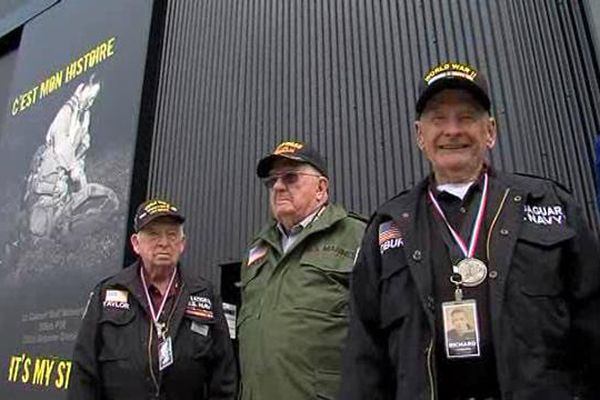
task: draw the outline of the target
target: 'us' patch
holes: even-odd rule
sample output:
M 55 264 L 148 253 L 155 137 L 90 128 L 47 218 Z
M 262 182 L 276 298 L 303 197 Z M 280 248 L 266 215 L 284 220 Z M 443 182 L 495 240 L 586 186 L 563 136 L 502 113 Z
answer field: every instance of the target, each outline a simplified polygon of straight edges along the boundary
M 381 254 L 383 254 L 386 250 L 404 245 L 404 244 L 401 232 L 397 224 L 392 220 L 380 224 L 379 229 L 379 243 Z
M 262 245 L 257 245 L 250 249 L 248 257 L 248 261 L 247 265 L 250 266 L 264 257 L 267 253 L 267 247 Z

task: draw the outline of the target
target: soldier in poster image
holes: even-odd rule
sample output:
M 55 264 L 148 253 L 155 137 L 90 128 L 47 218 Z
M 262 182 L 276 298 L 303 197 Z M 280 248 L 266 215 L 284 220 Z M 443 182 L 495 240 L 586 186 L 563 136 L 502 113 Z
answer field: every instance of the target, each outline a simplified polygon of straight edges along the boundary
M 215 296 L 210 283 L 192 274 L 178 262 L 185 246 L 184 218 L 175 206 L 163 200 L 148 200 L 138 207 L 134 222 L 135 233 L 131 237 L 131 243 L 140 260 L 119 273 L 100 282 L 91 294 L 76 343 L 73 358 L 74 369 L 68 398 L 74 400 L 99 399 L 157 399 L 222 400 L 234 398 L 236 387 L 236 368 L 231 342 L 219 299 Z
M 422 78 L 416 109 L 416 143 L 432 165 L 432 174 L 415 187 L 394 197 L 379 207 L 368 225 L 353 274 L 351 295 L 353 310 L 344 362 L 340 400 L 417 399 L 463 400 L 468 399 L 555 400 L 600 399 L 600 381 L 596 376 L 600 363 L 600 248 L 582 215 L 581 209 L 567 193 L 553 182 L 539 178 L 503 173 L 492 168 L 485 157 L 496 141 L 496 124 L 492 114 L 487 82 L 481 72 L 466 64 L 444 63 L 433 68 Z M 459 324 L 468 335 L 456 336 Z
M 329 201 L 329 180 L 325 162 L 317 152 L 304 143 L 291 141 L 280 143 L 272 153 L 259 161 L 257 173 L 269 191 L 270 203 L 273 219 L 260 232 L 252 242 L 241 272 L 242 302 L 238 322 L 241 374 L 241 400 L 282 400 L 333 399 L 339 387 L 342 343 L 347 333 L 348 316 L 349 280 L 355 257 L 366 222 L 360 217 Z

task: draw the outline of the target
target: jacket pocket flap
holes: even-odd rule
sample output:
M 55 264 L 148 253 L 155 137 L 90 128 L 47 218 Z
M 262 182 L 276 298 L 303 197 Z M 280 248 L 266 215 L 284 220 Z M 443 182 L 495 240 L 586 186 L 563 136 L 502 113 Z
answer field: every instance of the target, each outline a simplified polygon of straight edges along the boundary
M 301 258 L 300 263 L 305 265 L 309 265 L 326 272 L 349 273 L 352 271 L 354 265 L 353 258 L 335 253 L 313 252 L 306 254 Z
M 212 325 L 216 324 L 215 323 L 215 319 L 206 317 L 191 315 L 186 313 L 185 315 L 183 316 L 191 321 L 201 324 Z
M 254 263 L 249 266 L 242 263 L 242 269 L 240 279 L 240 285 L 242 288 L 244 287 L 257 276 L 261 268 L 265 265 L 267 261 L 267 257 L 263 257 L 263 259 Z
M 400 272 L 405 270 L 408 266 L 408 264 L 404 262 L 383 262 L 382 265 L 381 275 L 380 279 L 383 280 L 389 279 L 393 275 Z
M 127 310 L 120 310 L 104 309 L 102 316 L 99 321 L 100 324 L 107 323 L 117 326 L 127 325 L 135 318 L 135 314 L 131 311 Z
M 551 247 L 565 241 L 571 239 L 575 236 L 575 232 L 571 227 L 559 225 L 550 227 L 546 226 L 533 226 L 530 224 L 525 224 L 519 234 L 519 240 L 545 247 Z

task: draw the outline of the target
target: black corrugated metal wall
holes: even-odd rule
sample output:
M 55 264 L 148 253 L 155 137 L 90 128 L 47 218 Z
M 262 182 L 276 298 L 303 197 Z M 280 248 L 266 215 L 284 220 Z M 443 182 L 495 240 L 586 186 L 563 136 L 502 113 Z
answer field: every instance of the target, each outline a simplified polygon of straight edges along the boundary
M 386 198 L 412 185 L 426 174 L 429 168 L 414 145 L 413 122 L 417 80 L 428 66 L 445 59 L 471 62 L 488 74 L 499 128 L 499 142 L 492 155 L 494 165 L 502 169 L 543 175 L 560 181 L 572 189 L 598 230 L 598 217 L 595 201 L 592 142 L 599 131 L 600 90 L 592 45 L 587 30 L 583 7 L 577 1 L 465 0 L 172 0 L 168 2 L 150 167 L 148 195 L 167 196 L 181 205 L 188 217 L 188 263 L 194 264 L 207 278 L 218 282 L 218 264 L 240 259 L 251 236 L 267 218 L 267 193 L 255 176 L 256 161 L 283 139 L 296 138 L 312 142 L 327 156 L 332 173 L 334 198 L 352 209 L 368 214 Z

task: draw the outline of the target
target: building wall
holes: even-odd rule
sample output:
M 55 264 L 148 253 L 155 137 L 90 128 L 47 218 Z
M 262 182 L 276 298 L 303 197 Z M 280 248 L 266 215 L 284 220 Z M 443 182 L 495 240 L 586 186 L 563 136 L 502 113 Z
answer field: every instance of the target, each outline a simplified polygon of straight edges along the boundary
M 493 164 L 501 169 L 541 175 L 564 183 L 582 204 L 596 231 L 599 227 L 593 175 L 593 143 L 599 128 L 600 91 L 598 71 L 584 11 L 579 2 L 547 0 L 532 2 L 514 1 L 324 0 L 171 0 L 167 2 L 147 195 L 164 195 L 179 203 L 188 216 L 188 251 L 186 261 L 214 281 L 218 281 L 218 265 L 239 260 L 253 234 L 268 217 L 267 193 L 255 176 L 255 163 L 281 140 L 291 138 L 306 140 L 320 149 L 328 158 L 333 185 L 333 198 L 349 208 L 367 214 L 387 198 L 412 185 L 428 173 L 428 164 L 415 148 L 413 124 L 417 81 L 429 66 L 446 59 L 470 62 L 488 74 L 499 131 L 499 141 L 491 156 Z

